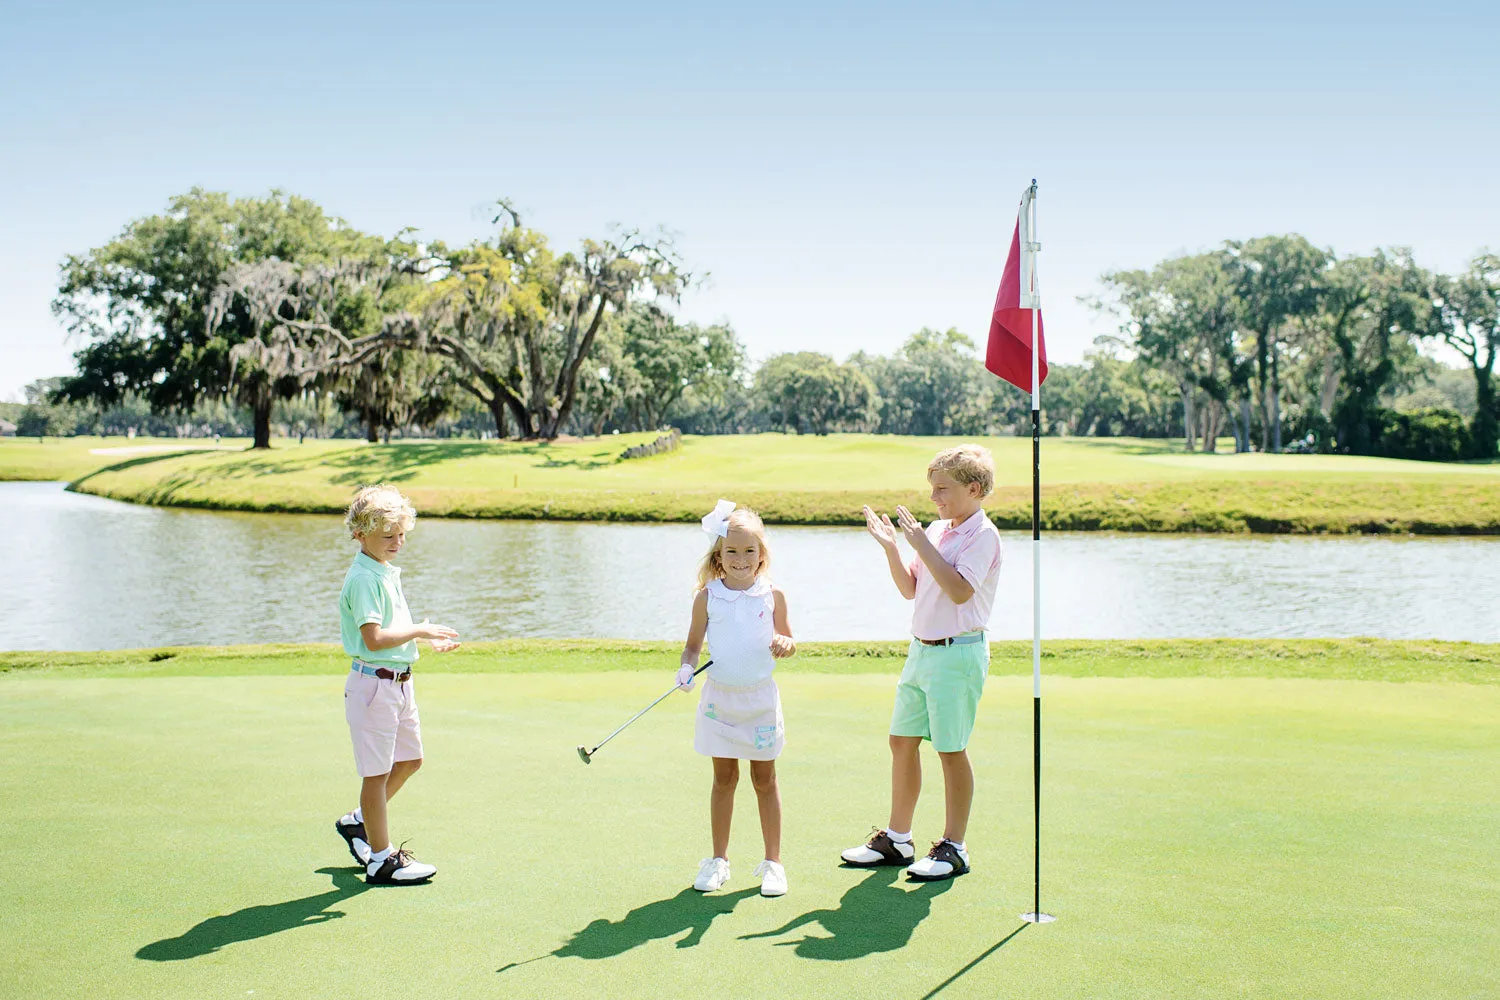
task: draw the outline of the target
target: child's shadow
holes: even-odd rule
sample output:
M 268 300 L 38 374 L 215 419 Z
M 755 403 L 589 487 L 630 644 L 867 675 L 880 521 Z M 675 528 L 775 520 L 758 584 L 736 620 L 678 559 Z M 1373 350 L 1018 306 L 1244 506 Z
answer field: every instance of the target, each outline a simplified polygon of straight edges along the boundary
M 934 899 L 952 887 L 952 880 L 923 884 L 911 890 L 900 888 L 896 883 L 903 870 L 896 867 L 886 867 L 870 874 L 843 894 L 838 908 L 812 910 L 797 917 L 775 930 L 745 935 L 740 940 L 778 936 L 815 922 L 821 924 L 830 936 L 804 936 L 796 941 L 778 942 L 779 946 L 792 945 L 799 957 L 821 960 L 847 960 L 902 948 L 909 942 L 916 928 L 929 914 Z
M 616 956 L 655 939 L 670 937 L 685 930 L 690 932 L 675 943 L 679 949 L 698 945 L 716 917 L 731 912 L 739 901 L 757 893 L 758 889 L 750 888 L 726 894 L 704 894 L 688 888 L 669 898 L 646 904 L 630 911 L 618 923 L 602 918 L 594 920 L 551 954 L 558 958 L 571 956 L 587 959 L 602 959 Z
M 371 888 L 359 874 L 359 868 L 318 868 L 317 873 L 331 876 L 334 886 L 332 890 L 280 903 L 256 905 L 204 920 L 177 937 L 160 940 L 141 947 L 134 957 L 152 961 L 173 961 L 193 958 L 212 953 L 229 944 L 254 939 L 298 927 L 344 917 L 344 911 L 328 909 L 333 905 Z

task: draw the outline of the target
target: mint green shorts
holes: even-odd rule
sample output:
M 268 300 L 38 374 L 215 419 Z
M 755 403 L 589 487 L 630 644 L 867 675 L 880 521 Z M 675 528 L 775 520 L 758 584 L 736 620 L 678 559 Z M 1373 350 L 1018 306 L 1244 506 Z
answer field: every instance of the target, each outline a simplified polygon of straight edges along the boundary
M 966 749 L 975 724 L 977 709 L 988 671 L 989 649 L 987 641 L 948 646 L 927 646 L 914 639 L 898 683 L 889 735 L 929 739 L 938 752 L 956 752 Z

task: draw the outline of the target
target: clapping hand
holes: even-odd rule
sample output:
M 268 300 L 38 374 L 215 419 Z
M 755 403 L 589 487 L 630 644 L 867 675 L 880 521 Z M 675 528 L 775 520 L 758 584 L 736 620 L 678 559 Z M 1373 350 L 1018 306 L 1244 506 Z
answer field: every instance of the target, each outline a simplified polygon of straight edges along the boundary
M 905 506 L 897 506 L 898 524 L 907 542 L 915 548 L 922 541 L 926 539 L 926 535 L 922 525 Z M 890 523 L 887 518 L 886 525 Z
M 873 537 L 883 546 L 893 549 L 896 545 L 896 528 L 886 514 L 877 515 L 867 504 L 863 509 L 868 533 Z

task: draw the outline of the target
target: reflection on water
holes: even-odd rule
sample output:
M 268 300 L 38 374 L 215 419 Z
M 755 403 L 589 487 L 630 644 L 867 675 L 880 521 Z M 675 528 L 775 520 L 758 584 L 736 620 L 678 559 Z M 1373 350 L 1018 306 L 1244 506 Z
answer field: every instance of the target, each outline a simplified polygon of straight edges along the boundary
M 176 644 L 337 641 L 337 590 L 355 549 L 335 516 L 222 513 L 149 508 L 67 493 L 56 483 L 0 483 L 0 513 L 9 537 L 0 577 L 1 649 L 94 649 Z M 1500 641 L 1500 540 L 1119 535 L 1061 532 L 1044 538 L 1044 636 L 1090 638 L 1368 636 Z M 399 562 L 412 611 L 455 626 L 467 640 L 517 637 L 681 638 L 688 619 L 693 573 L 707 541 L 698 526 L 420 520 Z M 881 553 L 861 529 L 771 527 L 775 580 L 788 594 L 794 632 L 804 639 L 896 639 L 906 634 L 909 610 L 889 583 Z M 998 638 L 1031 636 L 1030 538 L 1010 532 L 991 629 Z

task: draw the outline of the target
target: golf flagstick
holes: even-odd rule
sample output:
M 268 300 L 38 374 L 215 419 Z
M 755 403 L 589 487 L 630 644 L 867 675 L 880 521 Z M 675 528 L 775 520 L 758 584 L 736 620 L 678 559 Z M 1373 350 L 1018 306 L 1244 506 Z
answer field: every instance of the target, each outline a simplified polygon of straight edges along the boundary
M 633 716 L 609 735 L 591 750 L 586 749 L 585 745 L 577 745 L 576 751 L 582 761 L 586 764 L 591 763 L 591 756 L 622 731 L 661 702 L 680 689 L 682 685 L 675 685 Z M 709 667 L 714 661 L 710 660 L 694 670 L 693 674 L 694 678 Z
M 1039 339 L 1040 301 L 1036 270 L 1036 256 L 1041 247 L 1035 236 L 1036 197 L 1037 186 L 1034 178 L 1023 197 L 1019 223 L 1022 273 L 1019 304 L 1031 312 L 1030 371 L 1033 469 L 1032 484 L 1033 632 L 1034 868 L 1034 905 L 1032 911 L 1021 914 L 1020 918 L 1029 923 L 1051 923 L 1057 918 L 1042 911 L 1040 905 L 1040 805 L 1041 783 L 1041 585 L 1040 494 L 1040 358 Z

